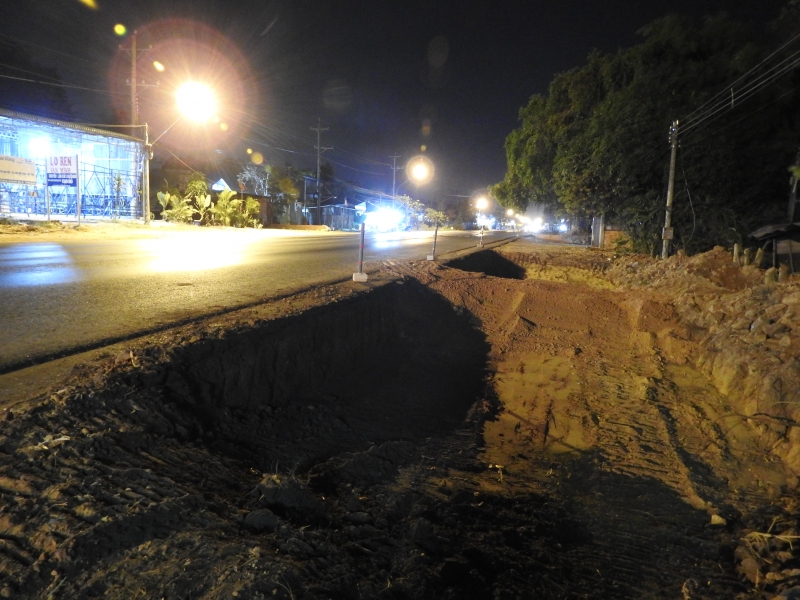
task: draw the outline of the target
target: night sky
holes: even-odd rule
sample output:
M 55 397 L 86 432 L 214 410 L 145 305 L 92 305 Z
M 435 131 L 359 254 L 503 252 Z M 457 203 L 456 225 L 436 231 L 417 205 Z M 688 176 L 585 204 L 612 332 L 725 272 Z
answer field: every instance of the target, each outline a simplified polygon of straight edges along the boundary
M 192 149 L 208 144 L 236 160 L 247 161 L 246 148 L 262 153 L 266 161 L 309 167 L 315 164 L 316 134 L 309 128 L 322 121 L 322 145 L 334 147 L 323 155 L 333 166 L 337 178 L 377 190 L 391 192 L 390 154 L 402 155 L 399 164 L 424 150 L 438 168 L 435 180 L 420 195 L 469 196 L 502 179 L 505 171 L 504 139 L 517 124 L 517 113 L 531 95 L 544 92 L 555 74 L 583 64 L 593 47 L 608 52 L 637 43 L 637 29 L 670 12 L 700 17 L 722 11 L 761 28 L 777 17 L 785 0 L 572 0 L 444 2 L 357 0 L 83 0 L 6 0 L 0 4 L 0 34 L 26 48 L 41 65 L 56 67 L 64 83 L 94 91 L 69 90 L 75 119 L 89 123 L 116 123 L 128 121 L 130 58 L 123 50 L 130 46 L 130 33 L 137 29 L 139 46 L 153 48 L 139 57 L 139 77 L 160 87 L 142 89 L 139 99 L 141 120 L 149 122 L 155 138 L 175 120 L 170 92 L 179 79 L 189 77 L 208 79 L 221 93 L 220 122 L 199 127 L 179 121 L 159 142 L 184 160 L 192 161 Z M 120 22 L 129 34 L 119 38 L 112 28 Z M 154 59 L 168 67 L 163 74 L 152 69 Z M 407 179 L 399 170 L 397 185 Z

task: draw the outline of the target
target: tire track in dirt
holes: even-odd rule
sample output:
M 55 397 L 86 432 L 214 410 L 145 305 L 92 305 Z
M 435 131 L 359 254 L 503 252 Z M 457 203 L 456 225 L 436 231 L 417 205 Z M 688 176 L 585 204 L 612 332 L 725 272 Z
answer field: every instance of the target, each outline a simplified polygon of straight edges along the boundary
M 725 409 L 725 402 L 701 374 L 685 364 L 690 343 L 672 308 L 647 299 L 576 283 L 562 283 L 545 260 L 530 261 L 545 280 L 515 281 L 488 277 L 455 283 L 447 278 L 432 285 L 456 304 L 462 304 L 480 320 L 492 346 L 497 371 L 493 384 L 504 407 L 496 422 L 486 424 L 484 461 L 503 468 L 509 493 L 521 493 L 520 488 L 552 492 L 571 504 L 593 533 L 593 544 L 574 549 L 575 559 L 601 573 L 605 583 L 612 582 L 622 598 L 677 598 L 688 579 L 704 580 L 705 594 L 691 597 L 726 597 L 740 584 L 731 568 L 721 569 L 719 551 L 725 532 L 709 525 L 713 515 L 735 520 L 743 508 L 768 501 L 763 485 L 747 479 L 753 473 L 779 487 L 782 475 L 779 468 L 767 464 L 739 418 Z

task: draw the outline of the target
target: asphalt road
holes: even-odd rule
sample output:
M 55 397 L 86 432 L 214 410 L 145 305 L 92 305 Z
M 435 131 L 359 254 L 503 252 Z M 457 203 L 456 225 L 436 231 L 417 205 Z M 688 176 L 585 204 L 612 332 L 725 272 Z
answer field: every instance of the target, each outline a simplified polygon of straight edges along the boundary
M 205 315 L 256 303 L 319 283 L 350 278 L 357 267 L 359 234 L 305 232 L 280 236 L 254 230 L 203 230 L 195 232 L 174 233 L 163 238 L 0 244 L 0 373 L 7 373 L 29 365 L 122 340 Z M 431 248 L 432 232 L 403 232 L 366 235 L 365 271 L 376 261 L 425 259 Z M 436 255 L 477 246 L 477 232 L 440 232 Z M 506 232 L 491 232 L 484 237 L 485 242 L 497 241 L 513 235 Z

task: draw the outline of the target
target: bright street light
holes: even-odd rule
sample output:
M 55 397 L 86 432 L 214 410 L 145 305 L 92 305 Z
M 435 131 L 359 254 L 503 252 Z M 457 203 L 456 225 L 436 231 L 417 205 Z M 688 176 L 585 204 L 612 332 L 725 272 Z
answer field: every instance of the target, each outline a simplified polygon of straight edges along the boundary
M 508 209 L 506 212 L 507 216 L 512 217 L 514 216 L 514 210 L 512 209 Z
M 184 117 L 194 121 L 204 121 L 211 117 L 216 111 L 216 102 L 213 92 L 206 85 L 196 82 L 187 82 L 180 86 L 176 92 L 176 101 L 181 114 L 163 133 L 153 140 L 149 140 L 149 125 L 144 123 L 145 161 L 143 189 L 144 205 L 144 224 L 150 224 L 150 162 L 153 145 Z
M 213 93 L 210 88 L 202 83 L 192 81 L 183 84 L 179 87 L 176 93 L 176 98 L 178 106 L 182 114 L 191 120 L 196 121 L 204 121 L 210 118 L 216 111 L 216 101 Z
M 432 162 L 426 157 L 420 155 L 410 160 L 406 166 L 406 173 L 409 179 L 413 181 L 415 184 L 420 185 L 427 183 L 432 179 L 434 172 L 434 167 Z
M 488 204 L 488 200 L 484 197 L 479 197 L 476 202 L 476 206 L 479 211 L 484 210 L 487 208 Z

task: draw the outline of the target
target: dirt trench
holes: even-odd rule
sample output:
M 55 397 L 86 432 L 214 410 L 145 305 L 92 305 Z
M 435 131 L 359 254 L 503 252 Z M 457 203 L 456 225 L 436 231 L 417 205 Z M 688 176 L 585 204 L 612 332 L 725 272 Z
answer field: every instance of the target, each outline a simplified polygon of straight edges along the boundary
M 751 583 L 735 555 L 748 514 L 771 506 L 795 484 L 769 459 L 747 424 L 729 413 L 725 400 L 691 365 L 694 331 L 679 322 L 668 302 L 614 290 L 603 277 L 605 257 L 532 247 L 524 242 L 443 264 L 388 264 L 369 286 L 332 286 L 271 306 L 161 334 L 81 369 L 33 409 L 8 416 L 0 435 L 0 597 L 39 598 L 734 598 L 768 598 L 794 580 Z

